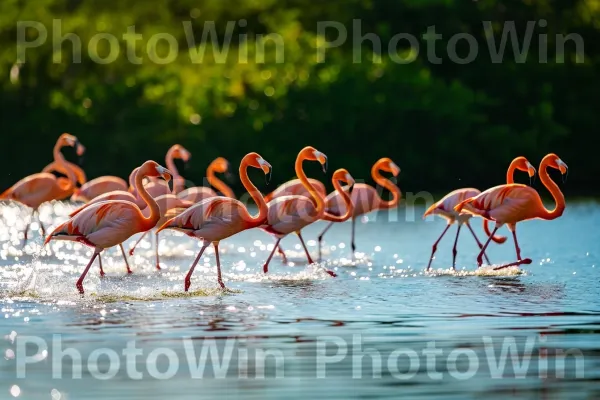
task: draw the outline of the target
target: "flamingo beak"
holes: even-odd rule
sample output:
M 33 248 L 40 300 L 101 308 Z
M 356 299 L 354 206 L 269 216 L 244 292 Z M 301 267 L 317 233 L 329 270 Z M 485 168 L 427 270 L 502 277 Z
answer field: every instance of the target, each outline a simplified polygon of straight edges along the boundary
M 265 179 L 267 184 L 269 184 L 271 179 L 272 173 L 272 166 L 265 160 L 261 158 L 257 160 L 260 167 L 263 171 L 265 174 Z
M 558 168 L 563 175 L 567 174 L 568 170 L 568 166 L 560 159 L 558 159 L 557 162 Z
M 533 178 L 536 174 L 536 170 L 528 161 L 527 166 L 528 174 L 530 178 Z
M 392 162 L 390 165 L 391 171 L 394 177 L 398 176 L 401 170 L 400 169 L 396 164 Z
M 355 183 L 355 181 L 353 177 L 348 173 L 347 172 L 345 179 L 346 177 L 346 181 L 349 186 L 353 186 Z
M 161 166 L 157 166 L 157 171 L 162 178 L 167 182 L 168 182 L 172 179 L 173 175 L 173 173 L 167 169 Z
M 327 156 L 323 153 L 315 150 L 314 153 L 316 160 L 320 162 L 322 166 L 324 174 L 325 173 L 327 172 L 328 162 Z
M 83 156 L 84 152 L 85 154 L 86 148 L 77 140 L 75 143 L 76 152 L 79 157 Z

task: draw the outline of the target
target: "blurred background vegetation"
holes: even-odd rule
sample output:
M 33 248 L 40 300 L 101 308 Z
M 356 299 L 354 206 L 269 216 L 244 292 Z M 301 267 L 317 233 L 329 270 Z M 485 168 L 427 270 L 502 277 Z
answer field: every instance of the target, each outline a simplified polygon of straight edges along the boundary
M 346 167 L 356 178 L 370 181 L 370 165 L 382 156 L 390 156 L 403 169 L 398 181 L 404 191 L 417 192 L 423 190 L 438 193 L 459 187 L 472 186 L 483 189 L 502 182 L 509 162 L 517 155 L 525 155 L 535 166 L 547 152 L 555 152 L 569 164 L 571 172 L 565 193 L 596 193 L 600 168 L 594 156 L 597 146 L 593 137 L 598 119 L 600 0 L 379 0 L 171 0 L 136 1 L 66 0 L 3 0 L 0 6 L 0 104 L 4 173 L 0 177 L 0 191 L 28 174 L 37 172 L 52 160 L 51 149 L 60 132 L 76 134 L 88 149 L 83 166 L 89 178 L 107 174 L 124 176 L 146 159 L 161 161 L 171 144 L 180 143 L 193 153 L 192 165 L 182 175 L 199 184 L 210 160 L 222 155 L 236 165 L 245 153 L 255 150 L 273 164 L 275 184 L 293 177 L 293 161 L 300 147 L 310 144 L 329 155 L 331 168 Z M 521 40 L 528 21 L 547 20 L 547 27 L 536 25 L 526 63 L 517 63 L 509 43 L 502 63 L 491 62 L 482 21 L 492 21 L 497 44 L 505 21 L 515 21 Z M 236 21 L 231 47 L 224 64 L 214 59 L 209 45 L 203 63 L 191 63 L 183 22 L 191 22 L 196 42 L 200 41 L 206 21 L 213 21 L 223 44 L 228 21 Z M 45 45 L 27 51 L 25 64 L 17 64 L 17 21 L 40 21 L 49 31 Z M 119 37 L 120 53 L 116 61 L 104 66 L 91 61 L 87 46 L 92 36 L 103 31 Z M 348 29 L 348 40 L 342 47 L 327 50 L 325 63 L 317 63 L 316 46 L 324 41 L 317 28 L 319 21 L 337 21 Z M 179 42 L 178 58 L 164 66 L 151 61 L 145 47 L 152 35 L 166 31 Z M 470 33 L 477 39 L 480 51 L 473 62 L 461 65 L 450 61 L 446 47 L 448 40 L 456 33 Z M 397 33 L 410 33 L 419 39 L 420 51 L 414 62 L 402 65 L 392 61 L 387 51 L 387 43 Z M 275 46 L 266 44 L 265 63 L 257 62 L 254 46 L 241 43 L 239 34 L 254 35 L 273 33 L 283 36 L 285 43 L 284 63 L 276 63 Z M 363 63 L 353 63 L 352 19 L 361 19 L 362 34 L 373 32 L 380 37 L 384 48 L 380 63 L 373 62 L 371 42 L 363 41 Z M 61 19 L 63 33 L 77 33 L 83 45 L 81 63 L 72 63 L 73 44 L 67 39 L 62 45 L 62 63 L 53 63 L 52 19 Z M 576 47 L 572 41 L 565 45 L 564 63 L 555 62 L 556 34 L 579 33 L 585 42 L 585 62 L 576 64 Z M 137 65 L 128 61 L 122 36 L 132 24 L 142 37 L 135 52 L 143 61 Z M 423 35 L 432 24 L 442 36 L 435 49 L 442 63 L 430 63 Z M 540 34 L 547 34 L 548 63 L 539 63 Z M 109 53 L 105 42 L 98 45 L 98 55 L 104 57 Z M 239 49 L 248 50 L 248 63 L 240 62 Z M 469 53 L 464 41 L 457 48 L 463 58 Z M 159 46 L 158 55 L 166 56 L 168 48 Z M 35 40 L 35 30 L 28 30 L 28 40 Z M 398 48 L 399 55 L 407 58 L 406 48 Z M 66 158 L 75 159 L 71 151 Z

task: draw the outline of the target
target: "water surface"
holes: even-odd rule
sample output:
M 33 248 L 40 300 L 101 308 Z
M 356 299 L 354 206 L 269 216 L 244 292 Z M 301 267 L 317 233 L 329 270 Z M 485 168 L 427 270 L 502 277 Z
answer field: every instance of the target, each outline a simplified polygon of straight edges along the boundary
M 183 277 L 199 249 L 199 242 L 169 232 L 162 235 L 160 246 L 163 271 L 154 270 L 152 244 L 146 240 L 131 261 L 134 274 L 127 277 L 119 252 L 112 248 L 104 257 L 105 278 L 100 278 L 94 266 L 85 281 L 86 295 L 80 296 L 73 285 L 92 253 L 90 249 L 74 243 L 56 242 L 41 250 L 42 238 L 37 235 L 23 252 L 18 237 L 28 211 L 3 204 L 0 225 L 0 352 L 0 398 L 45 399 L 140 399 L 287 398 L 291 399 L 408 398 L 600 398 L 600 278 L 600 205 L 592 201 L 570 202 L 563 217 L 554 221 L 531 221 L 520 224 L 518 230 L 523 256 L 533 258 L 533 264 L 495 274 L 475 273 L 477 246 L 465 228 L 458 243 L 458 274 L 449 271 L 455 228 L 451 229 L 439 247 L 432 274 L 424 274 L 432 244 L 446 224 L 440 219 L 421 220 L 423 208 L 400 208 L 398 213 L 370 214 L 357 223 L 358 260 L 353 260 L 350 253 L 350 223 L 337 224 L 326 234 L 324 263 L 308 266 L 296 236 L 282 241 L 292 264 L 285 266 L 276 255 L 266 277 L 261 267 L 274 241 L 260 230 L 246 232 L 222 242 L 222 261 L 227 293 L 217 290 L 214 254 L 210 250 L 195 273 L 190 295 L 183 294 Z M 42 218 L 48 226 L 63 221 L 72 204 L 55 203 L 42 209 Z M 504 245 L 491 245 L 488 255 L 494 264 L 514 261 L 514 248 L 510 238 Z M 325 224 L 318 223 L 303 232 L 316 258 L 316 237 Z M 33 344 L 23 345 L 29 340 L 48 345 L 46 354 Z M 514 341 L 517 355 L 501 357 Z M 334 268 L 339 277 L 331 279 L 321 268 Z M 479 237 L 484 237 L 478 219 L 472 222 Z M 197 369 L 204 348 L 205 371 Z M 62 348 L 71 356 L 59 357 Z M 140 354 L 128 353 L 128 345 Z M 23 366 L 24 356 L 33 357 Z

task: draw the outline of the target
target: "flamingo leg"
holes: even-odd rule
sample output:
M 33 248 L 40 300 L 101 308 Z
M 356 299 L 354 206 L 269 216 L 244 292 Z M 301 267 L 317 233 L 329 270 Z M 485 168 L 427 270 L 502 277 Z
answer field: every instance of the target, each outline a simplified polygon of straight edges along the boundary
M 517 260 L 522 260 L 521 255 L 521 250 L 518 244 L 518 242 L 516 234 L 516 225 L 508 225 L 509 229 L 512 233 L 513 238 L 516 252 Z
M 307 257 L 307 260 L 309 264 L 313 264 L 313 261 L 307 248 L 304 241 L 300 231 L 296 232 L 296 233 L 302 245 L 304 250 Z
M 355 255 L 356 248 L 355 243 L 355 225 L 356 219 L 354 216 L 352 219 L 351 238 L 351 246 L 353 257 L 354 259 Z
M 456 236 L 454 243 L 453 250 L 452 249 L 453 255 L 453 260 L 452 269 L 455 270 L 456 259 L 457 253 L 457 245 L 460 232 L 462 225 L 460 224 L 458 224 Z
M 129 274 L 133 273 L 132 272 L 130 268 L 128 260 L 126 254 L 125 250 L 122 244 L 119 245 L 119 246 L 121 250 L 124 261 L 126 266 L 127 272 Z
M 145 232 L 143 232 L 142 236 L 138 239 L 134 245 L 129 251 L 129 255 L 132 256 L 133 256 L 135 249 L 146 235 L 149 232 L 147 231 Z
M 277 238 L 276 242 L 272 251 L 269 256 L 265 262 L 265 263 L 263 266 L 263 271 L 265 274 L 268 273 L 268 266 L 274 254 L 274 253 L 279 245 L 281 238 Z
M 35 209 L 33 209 L 28 222 L 25 228 L 24 235 L 23 249 L 26 245 L 28 240 L 28 233 L 29 229 L 34 217 L 37 212 L 37 208 Z M 41 220 L 40 223 L 41 225 Z
M 322 241 L 324 236 L 326 232 L 330 229 L 334 222 L 329 222 L 329 224 L 327 226 L 321 233 L 318 237 L 318 247 L 319 261 L 321 261 L 322 257 L 322 250 L 321 252 L 322 246 Z
M 442 233 L 439 237 L 434 243 L 432 247 L 432 251 L 428 265 L 426 270 L 428 271 L 430 270 L 432 261 L 434 257 L 434 255 L 437 250 L 437 246 L 450 227 L 452 225 L 448 224 Z
M 205 243 L 192 265 L 188 273 L 185 278 L 184 284 L 184 288 L 185 292 L 188 292 L 189 288 L 191 285 L 191 277 L 196 266 L 204 252 L 207 247 L 208 247 L 209 243 Z
M 483 245 L 479 240 L 476 234 L 468 221 L 464 224 L 466 224 L 473 236 L 478 245 L 480 250 L 483 246 Z M 487 263 L 490 264 L 492 264 L 491 263 L 486 253 L 484 252 L 483 256 L 485 257 Z
M 158 248 L 159 246 L 159 236 L 158 232 L 156 233 L 155 234 L 155 244 L 156 242 L 155 250 L 156 264 L 156 268 L 157 270 L 161 270 L 159 256 Z
M 95 259 L 98 257 L 101 250 L 97 249 L 96 249 L 90 261 L 84 270 L 82 274 L 78 280 L 76 284 L 77 289 L 79 290 L 80 294 L 84 294 L 83 284 L 82 284 L 84 279 L 88 272 Z
M 217 267 L 217 279 L 219 284 L 222 289 L 226 289 L 226 288 L 222 280 L 222 276 L 220 260 L 218 244 L 220 244 L 217 242 L 213 242 L 213 244 L 215 251 Z
M 288 264 L 288 260 L 283 249 L 280 244 L 277 247 L 277 251 L 282 257 L 282 261 L 284 264 Z
M 496 225 L 494 229 L 484 245 L 481 250 L 477 257 L 478 268 L 481 267 L 482 263 L 483 254 L 485 253 L 485 250 L 491 241 L 493 236 L 494 236 L 498 229 L 499 229 L 500 225 Z
M 98 256 L 99 267 L 100 269 L 100 276 L 103 277 L 105 276 L 105 273 L 103 269 L 102 259 L 100 253 Z
M 296 232 L 299 238 L 306 253 L 308 260 L 309 264 L 313 264 L 313 260 L 311 258 L 309 253 L 302 236 L 300 232 Z M 323 268 L 330 276 L 335 277 L 338 275 L 334 272 L 325 268 Z
M 532 262 L 533 261 L 529 258 L 524 258 L 526 259 L 519 260 L 512 263 L 507 264 L 497 267 L 493 268 L 493 270 L 499 270 L 510 267 L 515 266 L 519 266 L 523 264 L 531 264 Z

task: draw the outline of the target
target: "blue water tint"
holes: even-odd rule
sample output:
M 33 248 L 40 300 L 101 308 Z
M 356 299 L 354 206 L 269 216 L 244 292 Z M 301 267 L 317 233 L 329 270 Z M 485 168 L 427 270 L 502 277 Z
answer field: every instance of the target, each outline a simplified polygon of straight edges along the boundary
M 26 222 L 27 210 L 3 205 L 0 223 L 0 352 L 0 398 L 45 399 L 161 399 L 171 397 L 181 399 L 247 398 L 265 399 L 436 398 L 600 398 L 600 229 L 600 204 L 592 202 L 569 202 L 564 216 L 554 221 L 527 221 L 517 226 L 523 256 L 533 259 L 533 264 L 495 274 L 475 274 L 477 245 L 464 228 L 458 246 L 458 274 L 449 270 L 456 228 L 451 228 L 439 247 L 431 274 L 424 273 L 433 242 L 444 228 L 445 221 L 433 218 L 422 220 L 423 207 L 401 207 L 398 212 L 371 214 L 357 222 L 357 250 L 361 259 L 352 260 L 350 249 L 350 223 L 334 225 L 325 238 L 324 263 L 308 266 L 297 237 L 289 236 L 282 243 L 293 266 L 284 266 L 276 254 L 266 277 L 261 270 L 273 240 L 261 230 L 248 231 L 222 242 L 224 280 L 231 292 L 217 291 L 214 254 L 210 250 L 195 272 L 190 295 L 183 295 L 183 279 L 199 248 L 199 242 L 167 231 L 161 237 L 160 251 L 163 270 L 159 272 L 153 268 L 153 243 L 147 240 L 131 259 L 134 274 L 127 277 L 118 249 L 110 249 L 103 259 L 107 277 L 100 278 L 94 265 L 85 283 L 86 296 L 79 296 L 74 285 L 92 251 L 78 244 L 55 242 L 43 250 L 39 236 L 22 252 L 18 233 Z M 203 345 L 206 351 L 214 347 L 229 365 L 220 371 L 209 355 L 204 373 L 194 377 L 187 357 L 200 357 Z M 71 206 L 56 202 L 41 209 L 42 221 L 49 226 L 64 220 Z M 496 264 L 514 261 L 515 253 L 511 237 L 502 245 L 490 244 L 489 257 Z M 71 358 L 58 358 L 59 341 L 82 359 L 81 379 L 74 379 Z M 325 224 L 318 223 L 302 232 L 315 259 L 317 253 L 315 239 Z M 500 368 L 502 347 L 516 346 L 518 358 L 505 357 L 506 369 Z M 32 344 L 21 353 L 29 335 L 49 346 L 46 354 Z M 112 363 L 106 354 L 94 361 L 93 352 L 104 349 L 117 353 Z M 139 349 L 139 357 L 123 355 L 129 343 Z M 520 374 L 513 361 L 524 361 L 526 353 L 532 355 Z M 111 367 L 115 368 L 111 380 L 97 379 Z M 333 279 L 323 272 L 323 267 L 335 269 L 339 277 Z M 471 220 L 479 237 L 483 239 L 480 220 Z M 21 369 L 25 357 L 39 357 Z M 170 379 L 157 379 L 172 367 Z M 260 353 L 267 353 L 263 370 Z M 152 361 L 152 351 L 162 353 Z M 426 351 L 440 353 L 433 359 Z M 559 352 L 570 350 L 564 358 Z

